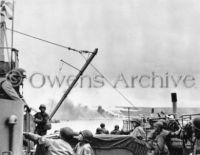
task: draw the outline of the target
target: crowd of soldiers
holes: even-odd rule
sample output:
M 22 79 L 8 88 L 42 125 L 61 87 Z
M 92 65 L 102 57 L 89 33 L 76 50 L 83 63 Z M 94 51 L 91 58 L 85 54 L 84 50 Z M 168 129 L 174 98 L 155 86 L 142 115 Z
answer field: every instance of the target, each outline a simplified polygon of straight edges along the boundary
M 39 106 L 40 111 L 34 115 L 34 121 L 37 125 L 34 133 L 24 133 L 24 137 L 32 141 L 37 144 L 36 155 L 41 155 L 45 153 L 45 151 L 47 155 L 56 155 L 58 150 L 64 153 L 69 155 L 74 153 L 77 155 L 93 155 L 94 151 L 90 145 L 90 141 L 93 136 L 92 132 L 88 130 L 83 131 L 78 134 L 68 127 L 60 129 L 60 140 L 45 138 L 47 131 L 48 130 L 46 126 L 48 122 L 49 117 L 46 112 L 46 106 L 43 104 Z M 170 131 L 166 129 L 166 120 L 161 119 L 151 124 L 152 130 L 147 133 L 144 129 L 142 125 L 142 119 L 132 119 L 133 128 L 128 132 L 119 129 L 119 125 L 115 125 L 114 129 L 110 133 L 106 128 L 104 123 L 99 124 L 101 125 L 96 130 L 97 135 L 101 134 L 108 135 L 108 134 L 115 135 L 126 135 L 128 134 L 134 138 L 145 141 L 147 147 L 152 154 L 157 155 L 168 155 L 169 151 L 167 145 L 172 137 L 176 137 L 180 135 L 181 127 L 174 132 Z M 79 142 L 73 150 L 69 143 L 73 138 L 77 138 Z
M 24 132 L 23 134 L 25 138 L 32 141 L 37 145 L 35 155 L 94 155 L 94 152 L 90 144 L 91 139 L 93 136 L 92 132 L 88 130 L 84 130 L 78 133 L 73 131 L 70 127 L 63 127 L 65 128 L 61 128 L 59 133 L 59 138 L 54 139 L 43 136 L 37 135 L 39 134 L 28 133 Z M 70 143 L 74 138 L 78 140 L 78 142 L 74 148 L 70 145 Z
M 25 138 L 33 141 L 37 145 L 36 154 L 38 155 L 42 154 L 51 155 L 56 155 L 59 151 L 61 155 L 62 154 L 68 154 L 70 155 L 75 153 L 77 155 L 92 155 L 93 153 L 92 149 L 89 143 L 91 138 L 94 135 L 88 130 L 84 130 L 78 134 L 74 132 L 71 128 L 67 127 L 60 130 L 60 139 L 53 139 L 45 138 L 48 128 L 49 115 L 46 112 L 46 106 L 42 104 L 39 108 L 41 112 L 37 112 L 34 116 L 34 121 L 36 125 L 36 129 L 35 129 L 34 133 L 30 133 L 24 132 L 24 136 Z M 163 122 L 159 122 L 155 123 L 153 132 L 148 136 L 141 125 L 141 121 L 137 119 L 133 123 L 133 128 L 129 134 L 133 137 L 141 140 L 145 140 L 147 138 L 148 143 L 147 147 L 155 152 L 160 152 L 167 153 L 166 141 L 168 137 L 175 136 L 179 133 L 168 132 L 163 129 Z M 6 76 L 5 72 L 0 71 L 1 81 L 0 94 L 1 98 L 5 98 L 15 100 L 20 100 L 29 110 L 29 108 L 19 90 L 19 86 L 23 84 L 23 80 L 26 76 L 25 75 L 25 70 L 21 69 L 17 69 L 10 74 Z M 109 131 L 105 128 L 105 124 L 103 122 L 97 130 L 96 129 L 96 134 L 109 134 Z M 113 131 L 110 132 L 110 134 L 115 135 L 128 134 L 119 129 L 119 125 L 116 125 Z M 73 150 L 68 141 L 74 137 L 80 141 Z M 14 86 L 13 83 L 13 79 L 17 79 L 22 80 L 20 85 Z M 154 144 L 156 141 L 156 145 Z
M 152 129 L 148 131 L 150 132 L 145 131 L 142 125 L 142 121 L 139 119 L 134 119 L 132 120 L 133 128 L 128 132 L 124 132 L 122 128 L 122 130 L 119 129 L 119 125 L 115 125 L 114 130 L 110 132 L 110 134 L 115 135 L 126 135 L 128 134 L 134 138 L 145 141 L 146 143 L 147 148 L 148 148 L 150 153 L 154 155 L 168 155 L 169 153 L 169 151 L 167 145 L 170 141 L 170 138 L 179 136 L 181 131 L 181 128 L 179 128 L 174 132 L 167 130 L 165 124 L 166 126 L 166 120 L 162 119 L 159 120 L 154 122 L 151 127 L 152 127 Z M 105 128 L 105 124 L 103 123 L 101 123 L 99 128 L 96 129 L 96 134 L 109 134 L 109 131 Z
M 51 128 L 51 125 L 49 121 L 49 116 L 46 112 L 46 106 L 42 103 L 39 108 L 40 112 L 37 112 L 34 116 L 34 120 L 36 127 L 34 133 L 23 132 L 24 138 L 32 141 L 37 144 L 36 155 L 56 155 L 60 154 L 72 155 L 93 155 L 94 152 L 90 144 L 90 142 L 93 136 L 92 132 L 88 130 L 84 130 L 78 133 L 74 132 L 71 128 L 67 127 L 60 129 L 59 136 L 61 138 L 55 139 L 47 138 L 45 135 L 47 134 L 47 130 Z M 168 155 L 169 153 L 168 145 L 167 145 L 172 137 L 181 137 L 181 126 L 176 127 L 176 130 L 169 130 L 166 126 L 167 120 L 163 119 L 160 119 L 155 122 L 149 121 L 149 123 L 152 129 L 148 132 L 143 128 L 141 119 L 132 119 L 133 127 L 129 132 L 127 132 L 120 130 L 119 125 L 115 125 L 114 129 L 110 133 L 106 128 L 104 123 L 99 124 L 101 125 L 96 130 L 96 134 L 102 134 L 121 135 L 128 134 L 134 138 L 145 141 L 150 153 L 154 155 Z M 6 99 L 17 100 L 23 103 L 26 108 L 30 110 L 28 105 L 23 98 L 20 92 L 19 88 L 23 83 L 23 79 L 27 76 L 23 73 L 26 71 L 20 68 L 15 70 L 7 75 L 0 69 L 0 98 Z M 194 119 L 194 135 L 196 139 L 200 139 L 200 124 L 200 119 Z M 73 149 L 69 142 L 74 138 L 78 140 L 77 144 Z M 19 86 L 17 82 L 17 85 L 13 85 L 13 80 L 19 80 L 17 79 L 21 80 Z M 151 117 L 155 117 L 154 110 L 152 110 Z M 165 114 L 163 112 L 157 117 L 160 117 Z M 193 144 L 197 141 L 193 140 Z M 20 81 L 15 81 L 16 82 Z
M 36 155 L 41 155 L 46 153 L 48 155 L 66 154 L 71 155 L 71 154 L 80 155 L 94 155 L 94 152 L 90 144 L 91 140 L 92 140 L 93 136 L 92 132 L 88 130 L 85 130 L 79 133 L 74 132 L 70 127 L 60 128 L 60 134 L 59 139 L 54 139 L 48 138 L 43 135 L 43 136 L 36 134 L 28 133 L 24 133 L 25 138 L 34 141 L 35 144 L 37 144 Z M 182 133 L 182 128 L 179 126 L 174 128 L 174 131 L 167 128 L 167 122 L 168 120 L 160 119 L 151 124 L 152 129 L 147 132 L 142 123 L 143 122 L 139 119 L 132 120 L 133 128 L 128 132 L 129 136 L 139 140 L 144 141 L 148 149 L 148 153 L 152 155 L 169 155 L 169 150 L 168 146 L 171 138 L 178 137 L 180 138 Z M 128 133 L 120 130 L 119 125 L 115 125 L 114 129 L 110 132 L 107 130 L 104 123 L 101 123 L 100 126 L 96 130 L 96 134 L 109 135 L 107 134 L 114 135 L 123 135 Z M 73 149 L 69 142 L 75 138 L 80 142 L 76 145 Z M 199 118 L 193 120 L 193 124 L 198 128 L 199 122 Z M 199 133 L 196 137 L 200 139 Z M 39 107 L 42 111 L 43 106 Z M 199 128 L 194 129 L 199 130 Z

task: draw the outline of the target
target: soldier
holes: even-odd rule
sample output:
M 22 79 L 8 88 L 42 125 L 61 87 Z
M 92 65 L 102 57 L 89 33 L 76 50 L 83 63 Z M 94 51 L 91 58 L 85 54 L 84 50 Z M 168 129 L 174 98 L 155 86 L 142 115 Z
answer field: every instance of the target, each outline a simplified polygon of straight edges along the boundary
M 113 135 L 120 135 L 121 133 L 121 131 L 119 129 L 119 125 L 115 125 L 113 132 L 112 130 L 111 133 Z
M 200 117 L 197 117 L 193 119 L 192 122 L 192 126 L 194 134 L 193 132 L 193 138 L 192 138 L 194 146 L 193 149 L 194 147 L 193 151 L 193 154 L 195 155 L 199 154 L 198 155 L 200 154 L 199 145 L 200 147 Z
M 16 68 L 18 69 L 15 69 L 9 72 L 8 73 L 6 78 L 11 82 L 13 86 L 19 97 L 23 99 L 23 96 L 21 92 L 20 91 L 20 87 L 23 87 L 23 82 L 26 77 L 26 72 L 25 70 L 21 68 Z
M 103 131 L 100 127 L 96 129 L 96 134 L 102 134 L 102 130 Z
M 149 134 L 147 138 L 148 142 L 148 145 L 147 145 L 150 150 L 154 152 L 154 155 L 168 155 L 169 153 L 168 146 L 167 148 L 167 143 L 169 143 L 171 137 L 175 137 L 179 135 L 180 133 L 180 129 L 175 132 L 171 132 L 163 129 L 163 122 L 162 122 L 159 121 L 154 124 L 154 130 Z
M 28 109 L 29 108 L 28 104 L 27 104 L 23 98 L 23 97 L 20 93 L 19 88 L 22 84 L 23 86 L 23 81 L 26 76 L 25 74 L 25 70 L 20 68 L 13 70 L 6 75 L 5 71 L 4 69 L 0 69 L 0 97 L 1 99 L 5 99 L 12 100 L 20 102 L 25 105 Z
M 102 134 L 109 134 L 109 132 L 105 127 L 105 125 L 106 124 L 102 123 L 100 125 L 102 132 Z
M 141 126 L 141 121 L 138 119 L 134 119 L 133 122 L 133 126 L 134 128 L 133 131 L 129 134 L 133 137 L 141 140 L 146 138 L 146 134 L 142 127 Z
M 16 100 L 20 100 L 20 98 L 14 89 L 10 81 L 6 80 L 6 74 L 4 70 L 2 68 L 0 71 L 0 98 L 5 99 Z
M 153 131 L 149 134 L 147 140 L 148 138 L 148 148 L 152 151 L 154 155 L 168 155 L 169 153 L 168 148 L 166 144 L 166 138 L 168 134 L 168 132 L 163 130 L 163 123 L 161 122 L 158 122 L 154 123 L 154 131 Z
M 74 150 L 75 151 L 75 155 L 94 155 L 94 152 L 90 144 L 91 140 L 93 136 L 92 132 L 88 130 L 83 130 L 83 132 L 82 130 L 77 138 L 79 142 L 76 146 Z
M 74 137 L 72 136 L 77 136 L 78 134 L 79 133 L 75 133 L 71 128 L 67 127 L 60 129 L 60 139 L 51 139 L 44 136 L 36 135 L 38 134 L 28 133 L 24 133 L 24 137 L 36 143 L 37 145 L 36 151 L 35 155 L 74 155 L 74 154 L 73 150 L 71 146 L 68 142 Z
M 49 123 L 49 115 L 45 112 L 46 110 L 46 106 L 43 104 L 41 104 L 39 108 L 40 110 L 40 112 L 36 113 L 34 116 L 34 122 L 35 122 L 37 126 L 36 125 L 35 133 L 41 136 L 46 135 L 48 128 L 47 129 L 48 125 L 47 123 Z

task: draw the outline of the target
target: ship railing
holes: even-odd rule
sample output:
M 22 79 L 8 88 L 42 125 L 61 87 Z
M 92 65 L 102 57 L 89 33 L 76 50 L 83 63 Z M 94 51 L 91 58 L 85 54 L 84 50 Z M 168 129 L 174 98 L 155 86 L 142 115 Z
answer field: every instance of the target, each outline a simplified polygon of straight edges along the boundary
M 200 116 L 200 113 L 197 113 L 193 114 L 185 114 L 180 116 L 181 122 L 182 122 L 182 126 L 187 123 L 191 121 L 194 117 L 199 116 Z

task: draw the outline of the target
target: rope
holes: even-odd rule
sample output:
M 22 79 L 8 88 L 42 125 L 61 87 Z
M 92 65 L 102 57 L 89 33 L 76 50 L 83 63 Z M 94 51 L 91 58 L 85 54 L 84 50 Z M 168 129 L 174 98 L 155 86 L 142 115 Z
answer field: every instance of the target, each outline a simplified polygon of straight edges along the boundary
M 6 27 L 6 29 L 14 32 L 20 34 L 34 39 L 39 40 L 43 42 L 47 43 L 60 47 L 67 49 L 70 51 L 70 50 L 75 52 L 82 53 L 94 53 L 89 51 L 84 50 L 80 50 L 74 49 L 70 47 L 65 46 L 51 41 L 48 41 L 44 39 L 31 35 L 15 30 L 13 30 L 11 29 Z
M 56 89 L 54 91 L 53 96 L 53 100 L 51 104 L 49 112 L 52 113 L 53 109 L 53 106 L 55 99 L 56 96 L 58 91 L 58 87 L 56 87 Z M 58 78 L 60 79 L 61 74 L 62 72 L 61 73 L 63 66 L 63 62 L 60 61 L 58 72 Z
M 119 89 L 115 88 L 114 86 L 107 77 L 104 76 L 92 63 L 90 63 L 91 67 L 99 74 L 103 77 L 110 86 L 121 96 L 132 106 L 136 108 L 136 106 L 134 106 L 132 102 L 124 95 L 122 93 Z M 84 59 L 86 60 L 86 58 L 81 54 Z
M 59 72 L 62 70 L 63 66 L 64 63 L 62 62 L 59 68 Z

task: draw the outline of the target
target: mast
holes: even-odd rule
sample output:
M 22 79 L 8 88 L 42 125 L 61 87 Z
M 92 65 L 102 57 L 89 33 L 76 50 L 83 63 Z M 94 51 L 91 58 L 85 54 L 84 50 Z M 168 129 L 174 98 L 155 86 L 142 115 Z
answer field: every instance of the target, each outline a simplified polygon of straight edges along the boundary
M 52 118 L 55 114 L 59 108 L 62 104 L 63 102 L 71 91 L 74 86 L 80 77 L 88 66 L 95 56 L 97 54 L 98 50 L 99 49 L 95 49 L 94 51 L 85 63 L 83 67 L 81 68 L 80 72 L 79 72 L 74 80 L 64 94 L 58 103 L 53 111 L 50 115 L 50 116 L 49 120 L 53 119 Z
M 1 67 L 3 67 L 6 72 L 15 68 L 18 66 L 18 57 L 17 59 L 18 54 L 18 50 L 14 49 L 13 46 L 13 37 L 14 19 L 14 0 L 8 1 L 4 0 L 0 0 L 0 37 L 0 63 Z M 10 20 L 11 22 L 12 30 L 11 35 L 9 38 L 11 37 L 11 44 L 8 43 L 6 31 L 7 27 L 6 20 Z M 9 24 L 10 26 L 10 23 Z

